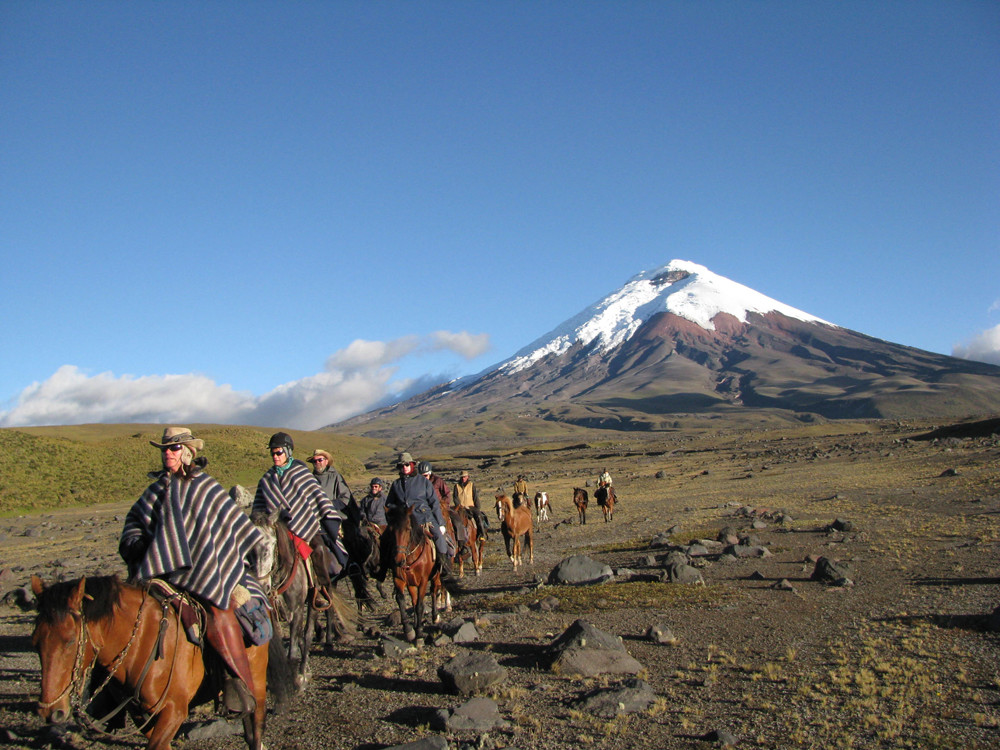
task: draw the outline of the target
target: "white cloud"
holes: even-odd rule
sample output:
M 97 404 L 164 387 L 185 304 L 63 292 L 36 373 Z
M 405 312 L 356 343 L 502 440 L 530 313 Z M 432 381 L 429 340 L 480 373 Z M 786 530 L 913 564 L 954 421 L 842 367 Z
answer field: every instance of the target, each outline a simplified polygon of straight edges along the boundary
M 953 347 L 953 356 L 993 364 L 1000 365 L 1000 324 L 980 333 L 967 342 Z
M 14 426 L 121 422 L 254 424 L 313 429 L 362 413 L 399 395 L 414 395 L 417 384 L 423 389 L 448 378 L 429 375 L 416 379 L 396 378 L 397 364 L 405 357 L 447 349 L 469 360 L 489 349 L 489 336 L 439 331 L 427 337 L 409 336 L 386 342 L 358 340 L 328 357 L 323 371 L 279 386 L 260 397 L 219 384 L 200 374 L 179 375 L 117 376 L 109 372 L 90 376 L 71 364 L 62 366 L 49 379 L 24 388 L 8 411 L 0 411 L 0 426 Z
M 1000 299 L 996 299 L 988 309 L 988 313 L 992 314 L 994 312 L 1000 310 Z

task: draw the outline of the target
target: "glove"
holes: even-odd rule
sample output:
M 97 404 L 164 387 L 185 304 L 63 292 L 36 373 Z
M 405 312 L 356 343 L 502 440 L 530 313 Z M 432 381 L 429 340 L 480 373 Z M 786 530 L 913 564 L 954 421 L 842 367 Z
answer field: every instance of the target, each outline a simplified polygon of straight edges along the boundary
M 441 534 L 441 535 L 446 536 L 446 526 L 442 525 L 438 527 Z
M 144 557 L 147 547 L 147 543 L 142 537 L 130 537 L 121 541 L 119 548 L 120 557 L 127 563 L 134 563 L 138 562 Z

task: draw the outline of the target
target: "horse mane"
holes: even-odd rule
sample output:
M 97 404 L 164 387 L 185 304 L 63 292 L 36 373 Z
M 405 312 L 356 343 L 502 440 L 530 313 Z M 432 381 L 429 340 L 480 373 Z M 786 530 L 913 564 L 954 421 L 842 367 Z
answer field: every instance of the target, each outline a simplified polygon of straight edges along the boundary
M 388 530 L 395 535 L 409 531 L 409 546 L 413 547 L 421 544 L 425 537 L 423 530 L 413 517 L 413 509 L 409 506 L 398 506 L 393 509 L 387 515 Z
M 85 594 L 81 607 L 83 616 L 89 621 L 95 622 L 109 618 L 114 614 L 114 610 L 120 599 L 122 584 L 117 575 L 108 576 L 86 577 Z M 68 600 L 78 587 L 80 578 L 70 581 L 60 582 L 49 585 L 40 593 L 37 600 L 38 618 L 39 623 L 53 624 L 70 614 Z

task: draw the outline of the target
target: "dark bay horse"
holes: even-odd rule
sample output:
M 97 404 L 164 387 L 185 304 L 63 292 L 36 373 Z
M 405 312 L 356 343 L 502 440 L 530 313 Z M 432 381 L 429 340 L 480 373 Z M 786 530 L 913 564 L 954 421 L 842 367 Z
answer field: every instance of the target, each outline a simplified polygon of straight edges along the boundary
M 580 524 L 586 524 L 586 511 L 589 500 L 588 492 L 582 488 L 574 488 L 573 493 L 573 502 L 578 511 L 578 519 Z
M 414 517 L 412 508 L 407 506 L 396 510 L 389 515 L 385 534 L 392 546 L 392 556 L 391 563 L 396 599 L 406 640 L 414 643 L 423 639 L 425 598 L 429 590 L 431 595 L 431 622 L 437 621 L 437 599 L 442 587 L 439 564 L 434 543 Z M 408 618 L 406 597 L 408 593 L 413 610 L 414 622 L 412 628 Z M 449 595 L 445 590 L 444 594 L 446 601 Z
M 38 613 L 32 639 L 41 661 L 41 692 L 37 712 L 49 723 L 65 723 L 74 713 L 94 730 L 99 728 L 85 715 L 90 700 L 85 697 L 95 665 L 102 667 L 108 678 L 93 693 L 99 693 L 114 680 L 129 697 L 115 712 L 127 707 L 153 750 L 167 748 L 188 715 L 189 707 L 218 698 L 218 684 L 207 675 L 202 649 L 190 642 L 171 600 L 154 597 L 149 585 L 137 586 L 121 582 L 116 576 L 90 577 L 46 586 L 38 576 L 32 576 L 32 586 L 37 598 Z M 244 736 L 250 750 L 262 750 L 267 688 L 288 695 L 284 685 L 268 685 L 269 658 L 282 659 L 281 649 L 264 645 L 246 647 L 253 677 L 256 712 L 243 718 Z
M 299 691 L 304 688 L 310 677 L 309 658 L 319 613 L 326 614 L 326 643 L 332 642 L 332 630 L 336 628 L 344 632 L 356 626 L 358 619 L 354 611 L 332 587 L 328 578 L 318 577 L 314 568 L 328 569 L 331 553 L 322 543 L 318 544 L 309 561 L 304 560 L 294 548 L 284 522 L 269 520 L 265 514 L 256 514 L 251 518 L 262 533 L 264 542 L 257 547 L 257 578 L 263 583 L 272 606 L 282 620 L 288 623 L 288 637 L 287 652 L 288 659 L 297 664 L 295 683 Z
M 513 500 L 504 494 L 496 495 L 496 512 L 501 525 L 501 531 L 504 538 L 506 550 L 515 570 L 521 565 L 522 543 L 523 538 L 529 552 L 529 563 L 533 565 L 533 522 L 526 496 L 515 493 L 515 497 L 520 498 L 521 502 L 516 507 Z
M 613 512 L 616 501 L 616 497 L 614 489 L 612 485 L 602 485 L 595 491 L 594 496 L 597 503 L 602 508 L 605 522 L 613 521 Z

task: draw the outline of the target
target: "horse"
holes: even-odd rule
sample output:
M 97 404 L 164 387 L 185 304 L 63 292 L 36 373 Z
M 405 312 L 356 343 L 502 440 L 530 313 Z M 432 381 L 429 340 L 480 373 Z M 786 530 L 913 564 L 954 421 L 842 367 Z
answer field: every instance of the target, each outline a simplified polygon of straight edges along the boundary
M 391 560 L 396 601 L 399 608 L 405 639 L 410 642 L 418 642 L 423 640 L 424 601 L 429 589 L 431 594 L 431 621 L 436 622 L 438 618 L 437 609 L 438 594 L 442 589 L 440 570 L 434 543 L 414 517 L 412 507 L 397 508 L 389 515 L 387 528 L 385 533 L 393 546 Z M 413 609 L 414 623 L 411 628 L 407 615 L 406 596 L 408 592 Z M 444 598 L 448 601 L 449 595 L 445 591 Z
M 465 548 L 460 550 L 456 557 L 458 576 L 460 578 L 464 577 L 464 568 L 466 560 L 471 559 L 475 575 L 480 576 L 482 571 L 483 555 L 485 540 L 479 537 L 475 519 L 470 511 L 464 507 L 454 508 L 451 513 L 456 521 L 464 528 L 467 541 Z
M 93 698 L 85 698 L 95 666 L 101 667 L 107 678 L 92 694 L 96 696 L 114 683 L 128 696 L 111 714 L 97 721 L 105 723 L 127 707 L 139 729 L 146 736 L 148 750 L 167 749 L 189 713 L 189 708 L 219 697 L 219 684 L 207 670 L 202 648 L 190 642 L 176 607 L 187 596 L 174 592 L 161 598 L 153 595 L 152 584 L 136 585 L 121 582 L 116 576 L 91 577 L 47 585 L 36 575 L 30 580 L 37 599 L 38 612 L 32 639 L 41 661 L 41 688 L 37 713 L 48 723 L 66 723 L 74 713 L 92 730 L 103 731 L 85 712 Z M 250 750 L 262 750 L 268 687 L 284 703 L 288 694 L 283 678 L 268 684 L 269 664 L 283 662 L 282 649 L 268 645 L 247 646 L 257 710 L 243 718 L 244 737 Z
M 573 493 L 573 502 L 578 511 L 578 520 L 581 525 L 585 525 L 586 521 L 586 510 L 589 500 L 588 494 L 586 490 L 581 488 L 574 488 Z
M 287 652 L 288 659 L 297 664 L 295 683 L 297 689 L 302 690 L 309 680 L 310 672 L 308 663 L 319 612 L 326 612 L 326 644 L 332 643 L 332 630 L 338 629 L 345 633 L 352 626 L 357 626 L 357 617 L 330 584 L 326 576 L 318 577 L 313 566 L 327 570 L 332 554 L 322 543 L 317 545 L 309 561 L 304 560 L 294 548 L 286 525 L 280 521 L 271 521 L 266 514 L 256 514 L 251 518 L 262 533 L 263 540 L 257 548 L 255 573 L 267 591 L 272 607 L 289 626 Z
M 502 493 L 496 497 L 496 512 L 501 525 L 501 531 L 503 535 L 507 554 L 512 563 L 515 570 L 521 565 L 522 537 L 524 538 L 529 554 L 529 564 L 533 564 L 533 526 L 531 513 L 527 505 L 525 496 L 520 496 L 523 500 L 519 505 L 515 506 L 514 501 Z
M 533 499 L 537 520 L 541 522 L 549 519 L 550 505 L 547 492 L 538 491 L 535 495 Z
M 595 491 L 594 496 L 599 506 L 602 508 L 605 522 L 613 521 L 613 512 L 616 501 L 616 497 L 614 489 L 612 485 L 602 485 Z

